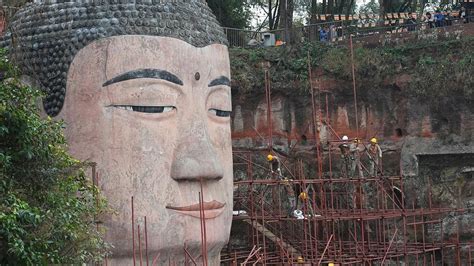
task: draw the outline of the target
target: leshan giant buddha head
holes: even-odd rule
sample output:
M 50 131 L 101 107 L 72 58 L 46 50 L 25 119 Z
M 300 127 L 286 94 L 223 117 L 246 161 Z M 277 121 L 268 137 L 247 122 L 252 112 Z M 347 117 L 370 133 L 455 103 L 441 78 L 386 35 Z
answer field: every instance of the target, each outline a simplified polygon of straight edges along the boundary
M 142 217 L 147 216 L 149 260 L 159 254 L 159 262 L 182 261 L 184 243 L 195 258 L 201 253 L 201 231 L 198 193 L 203 187 L 208 257 L 210 265 L 219 264 L 219 253 L 229 238 L 232 210 L 232 168 L 230 122 L 231 101 L 229 60 L 225 36 L 204 0 L 127 0 L 63 1 L 57 0 L 30 4 L 16 14 L 11 24 L 8 39 L 11 54 L 25 74 L 34 79 L 47 95 L 43 102 L 45 113 L 65 121 L 65 130 L 70 152 L 77 158 L 96 162 L 102 191 L 117 214 L 103 220 L 107 230 L 107 240 L 114 245 L 112 265 L 131 265 L 132 251 L 131 196 L 134 196 L 136 224 L 143 223 Z

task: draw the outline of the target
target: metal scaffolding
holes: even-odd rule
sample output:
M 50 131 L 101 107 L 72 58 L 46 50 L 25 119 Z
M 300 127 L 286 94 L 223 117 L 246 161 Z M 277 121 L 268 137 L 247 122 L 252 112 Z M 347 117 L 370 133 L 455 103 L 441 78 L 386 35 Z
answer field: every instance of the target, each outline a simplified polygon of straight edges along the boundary
M 407 179 L 400 174 L 390 176 L 385 175 L 381 165 L 377 165 L 378 170 L 375 176 L 362 177 L 344 176 L 333 170 L 334 161 L 339 160 L 334 154 L 342 140 L 330 124 L 328 106 L 328 93 L 317 84 L 316 88 L 311 84 L 312 127 L 314 140 L 314 159 L 303 160 L 278 152 L 273 146 L 270 78 L 267 70 L 265 74 L 265 86 L 267 106 L 267 130 L 268 148 L 248 150 L 234 150 L 234 168 L 237 175 L 234 181 L 234 226 L 240 225 L 238 233 L 232 236 L 240 239 L 238 246 L 229 245 L 222 253 L 222 263 L 227 265 L 266 264 L 353 265 L 387 265 L 389 261 L 400 265 L 472 265 L 471 243 L 461 243 L 459 232 L 459 219 L 456 220 L 456 234 L 447 234 L 443 219 L 449 215 L 456 217 L 467 210 L 435 206 L 432 199 L 432 183 L 430 178 L 424 190 L 426 206 L 420 207 L 405 194 Z M 276 172 L 265 159 L 268 154 L 279 156 L 283 174 Z M 321 142 L 320 129 L 324 124 L 330 135 L 324 148 Z M 357 115 L 357 101 L 354 63 L 352 62 L 353 87 L 355 112 Z M 308 55 L 308 68 L 309 80 L 313 80 L 310 59 Z M 321 109 L 323 99 L 327 110 Z M 359 138 L 359 129 L 356 121 L 356 131 Z M 367 168 L 362 164 L 363 169 L 367 174 Z M 312 173 L 308 167 L 316 168 Z M 301 211 L 296 216 L 294 210 Z M 350 46 L 352 55 L 352 40 Z
M 239 212 L 234 218 L 234 223 L 246 223 L 248 229 L 246 240 L 248 247 L 235 249 L 228 247 L 223 254 L 222 263 L 255 263 L 270 264 L 289 263 L 334 264 L 370 265 L 379 263 L 383 264 L 388 260 L 403 262 L 407 265 L 438 265 L 434 262 L 443 265 L 471 265 L 471 243 L 461 243 L 459 239 L 459 227 L 455 236 L 445 238 L 443 220 L 448 214 L 462 214 L 466 210 L 449 208 L 437 207 L 432 204 L 430 183 L 426 188 L 428 206 L 424 208 L 415 207 L 415 201 L 407 202 L 404 192 L 405 182 L 403 176 L 379 176 L 368 178 L 335 178 L 329 177 L 306 179 L 301 171 L 292 172 L 293 179 L 275 179 L 269 170 L 266 178 L 253 179 L 255 169 L 263 170 L 264 165 L 260 165 L 252 160 L 260 155 L 253 151 L 235 151 L 236 167 L 246 166 L 247 178 L 235 182 L 234 209 Z M 290 187 L 298 197 L 297 209 L 301 209 L 304 218 L 295 218 L 282 203 L 288 198 L 285 187 Z M 302 169 L 302 161 L 298 160 L 296 168 Z M 301 197 L 302 193 L 306 193 L 307 197 Z

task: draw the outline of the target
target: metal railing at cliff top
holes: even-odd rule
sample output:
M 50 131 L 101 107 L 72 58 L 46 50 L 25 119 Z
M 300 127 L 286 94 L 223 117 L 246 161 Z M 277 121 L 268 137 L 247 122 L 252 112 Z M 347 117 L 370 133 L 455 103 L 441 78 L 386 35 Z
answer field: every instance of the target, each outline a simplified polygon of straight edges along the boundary
M 263 31 L 259 31 L 231 28 L 225 27 L 224 30 L 229 42 L 229 47 L 253 47 L 276 46 L 290 42 L 294 43 L 313 42 L 328 42 L 328 43 L 348 40 L 350 35 L 354 38 L 361 38 L 378 34 L 386 34 L 408 32 L 417 32 L 437 28 L 442 28 L 469 23 L 474 23 L 474 16 L 464 17 L 465 18 L 453 17 L 445 20 L 438 25 L 434 22 L 424 22 L 410 23 L 406 20 L 399 19 L 385 20 L 379 22 L 358 20 L 359 21 L 335 21 L 312 24 L 304 26 L 294 27 L 291 29 L 282 29 Z M 269 45 L 265 45 L 264 37 L 269 34 L 273 35 L 275 42 Z M 325 29 L 326 33 L 326 37 L 321 39 L 320 30 Z

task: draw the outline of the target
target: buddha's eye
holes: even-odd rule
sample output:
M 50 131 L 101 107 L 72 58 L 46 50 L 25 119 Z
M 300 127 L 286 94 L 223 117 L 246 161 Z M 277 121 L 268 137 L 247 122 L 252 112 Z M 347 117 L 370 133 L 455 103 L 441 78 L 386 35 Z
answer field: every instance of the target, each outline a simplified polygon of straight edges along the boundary
M 173 106 L 140 106 L 122 105 L 116 105 L 113 107 L 130 111 L 146 113 L 164 113 L 169 112 L 174 110 L 176 108 Z
M 230 117 L 231 113 L 231 111 L 226 111 L 213 108 L 209 109 L 209 112 L 214 115 L 220 117 Z

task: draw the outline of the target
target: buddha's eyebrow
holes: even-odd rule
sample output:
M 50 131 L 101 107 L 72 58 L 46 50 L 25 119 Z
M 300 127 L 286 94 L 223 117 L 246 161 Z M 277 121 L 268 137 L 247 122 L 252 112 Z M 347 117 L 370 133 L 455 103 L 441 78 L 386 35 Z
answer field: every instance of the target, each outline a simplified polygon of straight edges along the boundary
M 211 87 L 220 85 L 231 86 L 231 83 L 229 78 L 224 76 L 221 76 L 213 80 L 209 83 L 208 87 Z
M 144 78 L 148 78 L 165 80 L 178 85 L 183 85 L 183 82 L 175 75 L 169 72 L 164 70 L 154 69 L 138 69 L 136 70 L 128 71 L 113 78 L 107 81 L 103 85 L 103 87 L 116 83 L 128 80 Z

